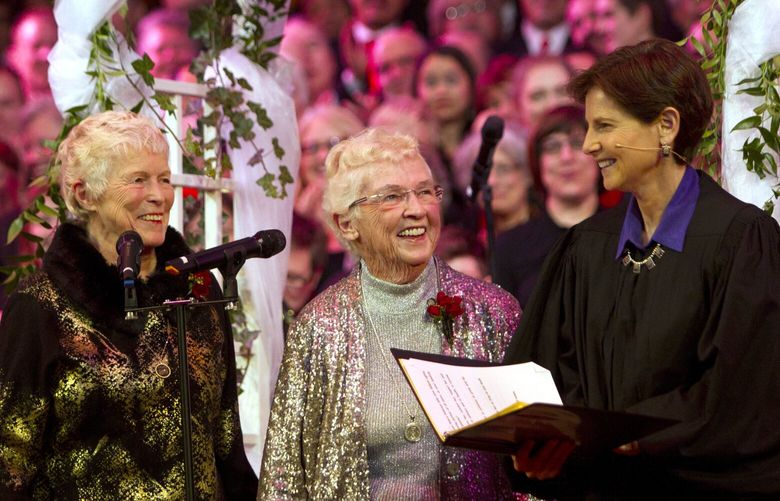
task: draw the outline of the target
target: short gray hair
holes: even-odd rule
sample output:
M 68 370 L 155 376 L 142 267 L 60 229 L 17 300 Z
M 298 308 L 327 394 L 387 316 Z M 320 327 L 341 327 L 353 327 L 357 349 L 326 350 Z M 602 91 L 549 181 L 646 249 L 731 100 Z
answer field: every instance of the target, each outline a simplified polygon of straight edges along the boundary
M 89 212 L 81 206 L 74 191 L 74 185 L 79 182 L 83 183 L 87 196 L 92 200 L 98 200 L 106 190 L 110 171 L 116 167 L 116 162 L 123 160 L 132 154 L 144 152 L 156 154 L 168 155 L 168 144 L 161 130 L 148 118 L 126 111 L 108 111 L 88 117 L 72 129 L 57 151 L 57 163 L 60 169 L 59 177 L 62 195 L 68 209 L 73 215 L 82 220 L 88 217 Z
M 361 196 L 369 178 L 380 169 L 389 168 L 405 160 L 417 159 L 424 160 L 420 153 L 418 141 L 412 136 L 379 128 L 368 128 L 362 132 L 339 143 L 331 149 L 325 161 L 327 182 L 323 197 L 323 208 L 328 217 L 326 219 L 336 235 L 340 237 L 340 233 L 333 220 L 333 215 L 346 215 L 350 210 L 349 205 Z M 341 241 L 354 253 L 355 249 L 351 242 Z M 358 206 L 351 211 L 359 210 Z

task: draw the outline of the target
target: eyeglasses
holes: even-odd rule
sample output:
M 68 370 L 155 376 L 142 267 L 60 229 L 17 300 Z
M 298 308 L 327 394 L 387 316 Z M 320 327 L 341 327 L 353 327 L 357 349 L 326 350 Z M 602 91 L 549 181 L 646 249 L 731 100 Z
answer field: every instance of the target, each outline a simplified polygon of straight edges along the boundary
M 571 135 L 564 138 L 548 138 L 542 141 L 540 148 L 541 152 L 547 154 L 560 154 L 566 144 L 574 151 L 578 151 L 582 148 L 584 141 L 584 137 L 577 135 Z
M 443 198 L 444 191 L 442 186 L 436 186 L 405 190 L 397 189 L 392 189 L 357 199 L 349 205 L 348 210 L 363 203 L 372 204 L 378 204 L 382 210 L 390 210 L 400 206 L 408 201 L 410 193 L 414 193 L 420 204 L 430 205 L 431 204 L 438 204 Z
M 311 155 L 315 154 L 323 148 L 328 150 L 343 140 L 343 138 L 337 136 L 333 136 L 328 139 L 324 141 L 319 141 L 308 143 L 304 145 L 302 143 L 301 148 L 302 154 L 307 155 Z
M 467 3 L 465 2 L 455 6 L 448 7 L 445 11 L 445 17 L 449 20 L 454 20 L 458 18 L 464 17 L 472 13 L 483 13 L 486 9 L 486 2 L 483 0 L 478 0 L 475 2 Z

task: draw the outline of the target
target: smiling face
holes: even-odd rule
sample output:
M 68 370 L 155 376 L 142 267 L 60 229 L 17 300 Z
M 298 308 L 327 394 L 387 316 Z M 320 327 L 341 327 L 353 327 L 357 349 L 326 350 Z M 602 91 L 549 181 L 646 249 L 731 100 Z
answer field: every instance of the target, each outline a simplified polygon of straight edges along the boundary
M 587 92 L 585 103 L 585 112 L 588 128 L 582 150 L 594 157 L 601 172 L 606 189 L 635 193 L 649 179 L 657 172 L 660 156 L 658 149 L 661 140 L 658 128 L 655 123 L 645 124 L 630 114 L 599 88 L 595 87 Z M 639 150 L 634 148 L 647 148 L 647 150 Z
M 174 193 L 166 155 L 141 152 L 115 162 L 116 167 L 109 174 L 107 187 L 98 200 L 93 202 L 85 199 L 85 194 L 79 197 L 81 203 L 90 213 L 87 224 L 87 230 L 90 237 L 107 260 L 111 262 L 116 259 L 115 244 L 119 236 L 124 232 L 131 229 L 137 231 L 143 240 L 145 254 L 164 243 Z
M 500 218 L 508 218 L 517 213 L 526 211 L 528 190 L 531 182 L 528 173 L 505 151 L 499 146 L 494 152 L 493 165 L 487 182 L 491 186 L 493 195 L 492 208 L 496 216 Z
M 571 99 L 566 91 L 566 86 L 570 78 L 570 74 L 562 63 L 557 63 L 552 61 L 538 64 L 529 69 L 523 80 L 518 87 L 517 94 L 517 106 L 521 123 L 531 129 L 535 128 L 539 120 L 544 113 L 558 106 L 571 103 Z
M 365 261 L 371 273 L 378 278 L 395 283 L 407 283 L 412 281 L 424 270 L 434 251 L 441 229 L 440 203 L 422 203 L 414 193 L 409 193 L 407 201 L 391 209 L 387 209 L 378 204 L 363 203 L 351 211 L 350 220 L 340 225 L 344 238 L 354 241 L 359 254 Z M 400 164 L 376 166 L 366 178 L 365 188 L 361 191 L 362 197 L 397 189 L 402 191 L 435 186 L 430 170 L 421 157 L 403 160 Z
M 468 75 L 455 59 L 443 55 L 433 54 L 424 61 L 419 70 L 418 85 L 417 92 L 431 115 L 437 122 L 444 123 L 462 120 L 466 120 L 466 113 L 471 104 L 471 92 Z
M 597 183 L 599 171 L 593 158 L 582 151 L 582 145 L 585 134 L 584 130 L 574 129 L 570 133 L 562 132 L 555 132 L 550 134 L 541 141 L 540 168 L 541 180 L 547 194 L 548 199 L 553 198 L 568 204 L 578 203 L 597 193 Z

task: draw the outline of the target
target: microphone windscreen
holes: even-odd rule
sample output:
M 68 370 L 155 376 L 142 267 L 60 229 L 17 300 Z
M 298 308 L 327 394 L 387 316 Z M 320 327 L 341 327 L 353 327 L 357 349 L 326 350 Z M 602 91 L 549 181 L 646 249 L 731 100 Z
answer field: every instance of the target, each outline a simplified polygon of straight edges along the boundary
M 502 138 L 504 127 L 504 120 L 498 116 L 494 115 L 490 115 L 486 120 L 481 130 L 483 140 L 489 141 L 495 144 Z
M 263 230 L 256 233 L 255 237 L 260 243 L 262 247 L 264 256 L 269 257 L 275 255 L 284 250 L 286 243 L 286 238 L 283 232 L 277 229 L 272 229 L 268 230 Z

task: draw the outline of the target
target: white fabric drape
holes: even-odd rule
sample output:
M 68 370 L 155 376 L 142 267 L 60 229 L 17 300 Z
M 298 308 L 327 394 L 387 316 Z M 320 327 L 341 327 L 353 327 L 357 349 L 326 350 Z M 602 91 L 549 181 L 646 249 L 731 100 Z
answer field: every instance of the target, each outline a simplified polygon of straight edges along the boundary
M 252 345 L 253 356 L 242 386 L 243 392 L 239 398 L 242 427 L 250 460 L 255 467 L 259 467 L 274 388 L 283 350 L 282 311 L 282 297 L 286 276 L 292 213 L 293 185 L 287 186 L 288 196 L 283 200 L 267 198 L 255 181 L 265 173 L 261 165 L 249 166 L 248 160 L 256 153 L 252 145 L 245 144 L 240 149 L 229 152 L 234 169 L 232 174 L 235 184 L 234 215 L 234 232 L 237 239 L 253 235 L 259 230 L 273 228 L 279 229 L 287 236 L 288 246 L 283 252 L 271 258 L 248 260 L 239 276 L 242 302 L 251 327 L 259 329 L 261 333 Z M 245 93 L 245 99 L 260 103 L 266 108 L 274 123 L 273 127 L 266 131 L 256 125 L 254 129 L 256 136 L 255 143 L 265 151 L 264 162 L 271 172 L 276 173 L 281 162 L 288 167 L 293 177 L 297 180 L 300 149 L 294 103 L 273 75 L 250 61 L 234 47 L 222 53 L 219 63 L 220 71 L 229 70 L 238 78 L 246 78 L 253 90 Z M 283 163 L 273 155 L 271 141 L 275 136 L 286 153 Z M 206 78 L 214 75 L 207 72 Z
M 762 207 L 765 202 L 772 197 L 772 187 L 780 181 L 777 176 L 768 176 L 762 180 L 754 173 L 747 171 L 740 150 L 745 140 L 759 134 L 756 130 L 730 132 L 738 122 L 754 114 L 752 110 L 762 102 L 762 98 L 738 93 L 739 88 L 735 84 L 746 78 L 758 76 L 760 70 L 758 65 L 780 53 L 780 6 L 776 0 L 745 0 L 735 11 L 729 25 L 724 76 L 725 84 L 723 107 L 723 115 L 722 174 L 724 187 L 731 193 L 742 200 Z M 780 203 L 776 202 L 777 206 L 773 215 L 780 222 Z
M 94 88 L 94 79 L 87 75 L 91 45 L 90 36 L 105 20 L 110 19 L 122 4 L 123 0 L 55 0 L 54 13 L 58 28 L 58 40 L 48 56 L 49 64 L 49 83 L 55 103 L 61 114 L 74 106 L 88 105 L 89 114 L 100 111 L 99 104 L 92 99 Z M 105 87 L 107 93 L 119 104 L 129 109 L 136 105 L 140 99 L 139 93 L 124 76 L 109 77 Z M 116 33 L 118 40 L 118 46 L 110 45 L 116 60 L 120 61 L 135 83 L 147 97 L 153 93 L 134 72 L 131 63 L 140 57 L 131 50 L 120 33 Z M 156 115 L 145 106 L 141 113 L 152 118 Z

